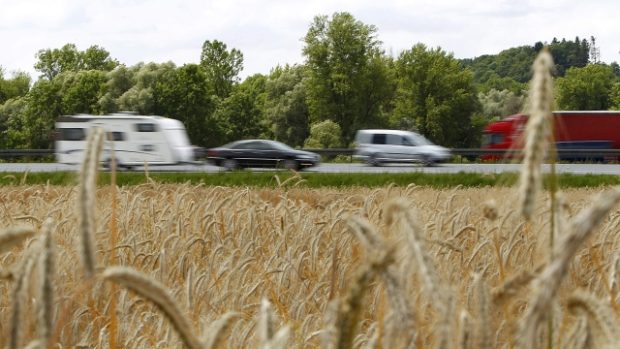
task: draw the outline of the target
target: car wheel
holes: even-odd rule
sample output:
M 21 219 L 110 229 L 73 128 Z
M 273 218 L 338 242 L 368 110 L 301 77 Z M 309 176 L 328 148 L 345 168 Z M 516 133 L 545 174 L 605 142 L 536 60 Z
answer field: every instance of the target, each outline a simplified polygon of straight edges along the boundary
M 228 158 L 223 160 L 222 165 L 225 169 L 231 171 L 235 170 L 239 168 L 238 163 L 235 159 Z
M 285 161 L 284 159 L 283 166 L 284 168 L 290 170 L 295 170 L 295 171 L 299 170 L 299 165 L 297 161 L 292 159 L 286 159 Z
M 381 165 L 378 154 L 372 154 L 368 157 L 367 164 L 371 166 L 379 166 Z

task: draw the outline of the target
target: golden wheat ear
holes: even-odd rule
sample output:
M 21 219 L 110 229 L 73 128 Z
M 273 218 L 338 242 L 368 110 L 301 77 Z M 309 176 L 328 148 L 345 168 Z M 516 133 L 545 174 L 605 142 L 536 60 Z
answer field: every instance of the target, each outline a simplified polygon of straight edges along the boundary
M 92 129 L 89 134 L 85 156 L 82 164 L 78 194 L 77 204 L 79 235 L 79 244 L 78 248 L 85 269 L 86 277 L 92 277 L 94 273 L 96 265 L 96 259 L 94 238 L 96 226 L 95 217 L 97 175 L 101 150 L 103 143 L 104 133 L 102 129 L 97 127 Z
M 553 68 L 553 58 L 547 50 L 543 50 L 534 61 L 533 68 L 533 75 L 530 88 L 531 93 L 530 100 L 529 117 L 527 123 L 525 133 L 524 159 L 519 181 L 519 194 L 521 214 L 529 221 L 534 210 L 535 197 L 542 183 L 541 174 L 541 165 L 545 158 L 552 133 L 551 125 L 553 98 L 553 89 L 551 72 Z
M 35 235 L 35 230 L 31 227 L 12 227 L 0 231 L 0 253 L 4 253 L 13 247 L 20 244 L 25 240 Z
M 168 318 L 186 346 L 191 349 L 195 349 L 204 348 L 199 339 L 194 334 L 188 318 L 184 315 L 166 287 L 155 280 L 133 269 L 125 267 L 109 267 L 103 273 L 103 279 L 117 283 L 131 290 L 155 304 L 162 313 Z

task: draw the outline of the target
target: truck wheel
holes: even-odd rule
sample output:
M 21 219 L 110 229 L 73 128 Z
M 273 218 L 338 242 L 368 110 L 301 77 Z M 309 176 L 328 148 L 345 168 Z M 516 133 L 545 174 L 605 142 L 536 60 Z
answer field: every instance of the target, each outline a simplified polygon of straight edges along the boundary
M 235 170 L 239 168 L 238 162 L 234 159 L 230 158 L 223 160 L 222 165 L 226 170 L 231 171 Z

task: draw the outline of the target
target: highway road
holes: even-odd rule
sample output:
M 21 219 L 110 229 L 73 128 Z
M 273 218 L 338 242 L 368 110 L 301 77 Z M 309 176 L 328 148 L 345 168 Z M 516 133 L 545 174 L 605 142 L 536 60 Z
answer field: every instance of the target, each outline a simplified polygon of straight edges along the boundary
M 456 173 L 460 172 L 489 173 L 515 172 L 520 170 L 520 164 L 469 164 L 453 163 L 443 164 L 431 167 L 423 167 L 419 165 L 403 165 L 397 164 L 378 167 L 372 167 L 359 163 L 326 163 L 313 168 L 304 170 L 305 172 L 328 173 L 400 173 L 413 172 L 436 173 Z M 79 171 L 79 166 L 54 163 L 0 163 L 0 172 L 44 172 L 67 171 Z M 557 164 L 555 170 L 559 173 L 590 174 L 607 174 L 620 175 L 620 164 Z M 173 166 L 149 166 L 149 172 L 201 172 L 208 173 L 223 172 L 224 170 L 216 166 L 205 164 L 188 164 Z M 137 167 L 132 170 L 138 172 L 144 171 L 144 167 Z M 252 171 L 274 171 L 271 169 L 252 169 Z M 543 171 L 549 171 L 549 166 L 545 164 Z

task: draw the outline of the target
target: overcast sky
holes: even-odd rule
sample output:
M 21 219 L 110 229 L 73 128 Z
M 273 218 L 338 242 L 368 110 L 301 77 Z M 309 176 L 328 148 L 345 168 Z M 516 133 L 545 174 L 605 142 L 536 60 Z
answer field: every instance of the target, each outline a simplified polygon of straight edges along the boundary
M 375 25 L 386 52 L 395 55 L 419 42 L 453 53 L 456 58 L 470 58 L 485 54 L 495 54 L 507 48 L 523 45 L 532 45 L 537 41 L 550 41 L 553 37 L 570 39 L 595 37 L 602 62 L 620 62 L 620 0 L 540 0 L 536 1 L 504 0 L 330 0 L 201 0 L 0 0 L 0 64 L 7 73 L 17 70 L 27 71 L 36 79 L 39 74 L 33 70 L 36 52 L 41 49 L 62 47 L 65 43 L 74 43 L 80 51 L 96 44 L 109 51 L 112 57 L 129 66 L 142 62 L 160 62 L 172 61 L 178 65 L 199 62 L 201 47 L 205 40 L 218 40 L 240 50 L 244 56 L 243 77 L 257 73 L 267 74 L 276 65 L 302 63 L 303 37 L 316 15 L 331 15 L 335 12 L 348 12 L 363 23 Z

